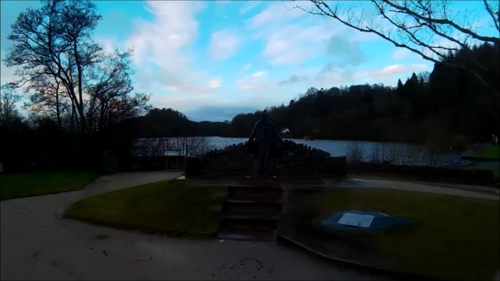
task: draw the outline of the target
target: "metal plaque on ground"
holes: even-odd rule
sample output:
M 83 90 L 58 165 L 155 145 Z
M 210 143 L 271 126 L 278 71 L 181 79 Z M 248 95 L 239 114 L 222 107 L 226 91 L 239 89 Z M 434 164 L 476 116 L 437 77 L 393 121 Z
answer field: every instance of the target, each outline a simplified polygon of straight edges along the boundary
M 325 218 L 320 221 L 320 228 L 326 231 L 345 231 L 368 232 L 376 232 L 381 231 L 395 227 L 414 224 L 414 219 L 400 216 L 391 216 L 385 213 L 373 212 L 366 212 L 358 210 L 347 210 L 345 211 L 336 212 Z
M 359 227 L 365 228 L 369 228 L 375 216 L 371 215 L 366 215 L 351 213 L 344 213 L 340 219 L 338 221 L 339 225 L 340 224 Z

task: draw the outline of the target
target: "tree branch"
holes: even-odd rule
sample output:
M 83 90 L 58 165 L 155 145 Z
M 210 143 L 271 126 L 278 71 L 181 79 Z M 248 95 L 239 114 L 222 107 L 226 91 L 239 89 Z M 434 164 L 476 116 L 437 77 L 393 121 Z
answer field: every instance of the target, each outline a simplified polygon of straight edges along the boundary
M 423 58 L 434 63 L 439 63 L 460 69 L 474 76 L 481 85 L 488 89 L 497 97 L 499 96 L 498 90 L 476 71 L 464 65 L 451 62 L 447 60 L 440 61 L 426 54 L 422 51 L 408 44 L 397 41 L 386 34 L 369 26 L 361 26 L 361 19 L 358 25 L 353 24 L 352 20 L 345 20 L 340 17 L 338 13 L 338 5 L 333 11 L 325 1 L 317 0 L 311 0 L 319 11 L 309 11 L 297 6 L 295 7 L 311 14 L 324 16 L 333 18 L 345 25 L 361 32 L 368 33 L 373 33 L 386 40 L 392 43 L 397 47 L 405 48 L 419 55 Z M 451 26 L 475 39 L 487 42 L 499 43 L 499 38 L 483 36 L 478 35 L 470 30 L 466 29 L 447 19 L 435 19 L 429 16 L 422 15 L 418 14 L 404 6 L 400 6 L 387 0 L 380 0 L 384 3 L 396 9 L 396 12 L 402 13 L 411 16 L 420 24 L 424 24 L 437 34 L 446 38 L 446 36 L 453 38 L 441 32 L 431 24 L 446 24 Z M 400 30 L 408 34 L 410 41 L 417 46 L 421 46 L 430 50 L 436 54 L 437 51 L 432 49 L 437 47 L 425 43 L 412 33 L 406 30 L 406 28 L 387 15 L 382 7 L 375 0 L 371 0 L 375 5 L 383 17 Z M 459 46 L 466 46 L 461 41 Z M 444 58 L 441 54 L 437 56 Z M 484 65 L 480 67 L 484 70 Z M 450 48 L 452 51 L 457 49 Z M 428 14 L 432 14 L 429 10 Z
M 497 30 L 498 31 L 500 31 L 499 22 L 500 21 L 499 17 L 500 17 L 499 13 L 500 11 L 497 11 L 497 17 L 495 17 L 494 13 L 491 8 L 487 1 L 488 0 L 483 0 L 483 2 L 488 13 L 492 19 Z
M 493 43 L 500 43 L 500 39 L 497 37 L 483 36 L 476 33 L 469 29 L 463 27 L 448 19 L 437 19 L 430 17 L 426 17 L 415 12 L 411 10 L 404 6 L 397 5 L 394 1 L 386 0 L 380 0 L 393 8 L 397 9 L 398 12 L 407 14 L 426 22 L 432 23 L 449 25 L 461 32 L 468 35 L 477 40 L 482 41 Z M 376 0 L 372 0 L 373 4 Z

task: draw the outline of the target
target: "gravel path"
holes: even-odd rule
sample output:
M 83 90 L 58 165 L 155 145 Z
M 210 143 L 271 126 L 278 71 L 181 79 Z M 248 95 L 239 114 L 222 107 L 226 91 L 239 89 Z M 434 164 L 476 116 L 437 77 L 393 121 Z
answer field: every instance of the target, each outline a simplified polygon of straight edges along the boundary
M 61 214 L 72 202 L 101 193 L 146 183 L 175 178 L 180 173 L 164 172 L 144 172 L 109 175 L 100 178 L 83 190 L 50 195 L 1 201 L 1 280 L 24 279 L 34 279 L 69 280 L 78 279 L 141 279 L 240 280 L 267 279 L 364 280 L 382 280 L 382 276 L 375 276 L 329 263 L 275 243 L 264 243 L 229 241 L 179 239 L 105 228 L 61 218 Z

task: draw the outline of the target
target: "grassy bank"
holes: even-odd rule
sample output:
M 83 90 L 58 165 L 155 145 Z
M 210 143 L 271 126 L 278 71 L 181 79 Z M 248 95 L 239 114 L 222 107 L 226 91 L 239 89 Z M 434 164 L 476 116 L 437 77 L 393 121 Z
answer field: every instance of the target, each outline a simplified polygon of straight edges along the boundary
M 344 233 L 343 237 L 372 245 L 379 251 L 402 262 L 404 268 L 397 268 L 400 270 L 454 280 L 491 280 L 498 269 L 499 259 L 499 238 L 500 210 L 498 201 L 467 198 L 435 194 L 378 189 L 337 189 L 326 190 L 302 200 L 310 200 L 307 204 L 300 205 L 304 213 L 309 213 L 315 208 L 316 217 L 311 221 L 312 225 L 318 227 L 320 220 L 327 217 L 336 211 L 355 210 L 373 211 L 409 217 L 416 219 L 416 223 L 411 226 L 376 234 L 354 234 Z
M 480 149 L 475 153 L 471 156 L 481 158 L 495 159 L 500 160 L 500 146 L 490 145 L 486 145 Z
M 494 167 L 476 166 L 467 166 L 462 169 L 469 170 L 491 170 L 493 173 L 493 177 L 498 179 L 500 176 L 500 167 Z
M 0 176 L 0 199 L 7 199 L 39 195 L 75 190 L 82 188 L 100 176 L 100 173 L 96 172 L 45 172 L 43 173 L 2 174 Z
M 479 161 L 486 161 L 484 160 L 493 161 L 497 160 L 500 161 L 500 146 L 490 145 L 486 145 L 477 145 L 472 147 L 472 153 L 469 157 L 480 159 Z M 498 179 L 500 176 L 500 168 L 498 163 L 488 166 L 482 165 L 478 165 L 474 164 L 470 166 L 463 168 L 471 170 L 474 169 L 485 170 L 489 170 L 493 171 L 493 176 Z
M 70 206 L 65 213 L 67 217 L 78 219 L 94 223 L 129 229 L 136 229 L 175 235 L 213 235 L 217 229 L 220 219 L 216 204 L 221 203 L 219 198 L 225 196 L 227 190 L 222 187 L 200 187 L 187 180 L 171 180 L 133 187 L 100 195 L 79 201 Z

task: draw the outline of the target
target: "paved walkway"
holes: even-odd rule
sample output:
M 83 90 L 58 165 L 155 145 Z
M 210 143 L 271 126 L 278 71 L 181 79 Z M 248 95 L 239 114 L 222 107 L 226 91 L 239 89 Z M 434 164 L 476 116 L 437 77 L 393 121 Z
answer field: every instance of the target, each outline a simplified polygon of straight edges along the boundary
M 56 280 L 107 279 L 136 280 L 140 279 L 187 280 L 250 280 L 255 279 L 268 280 L 272 279 L 301 280 L 309 279 L 320 280 L 383 280 L 383 276 L 374 276 L 323 261 L 276 243 L 265 243 L 207 240 L 184 240 L 105 228 L 61 218 L 63 211 L 73 202 L 93 195 L 133 186 L 177 177 L 180 173 L 158 172 L 114 174 L 102 177 L 83 190 L 58 194 L 1 201 L 1 280 L 23 279 L 47 279 Z
M 354 178 L 350 178 L 342 181 L 326 181 L 328 185 L 333 187 L 372 188 L 386 188 L 410 191 L 423 192 L 442 194 L 466 197 L 487 199 L 500 200 L 500 195 L 491 191 L 485 192 L 478 190 L 474 191 L 470 190 L 465 190 L 467 186 L 451 185 L 447 187 L 438 186 L 424 183 L 402 181 L 390 180 Z

